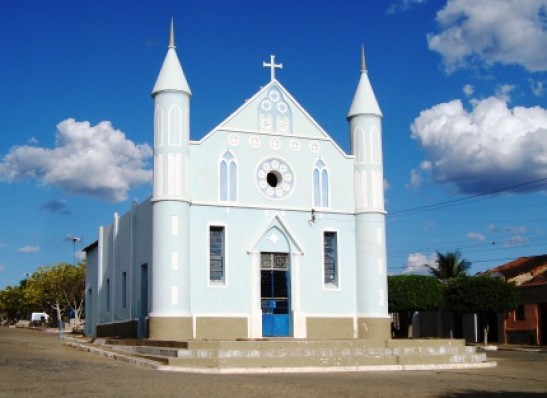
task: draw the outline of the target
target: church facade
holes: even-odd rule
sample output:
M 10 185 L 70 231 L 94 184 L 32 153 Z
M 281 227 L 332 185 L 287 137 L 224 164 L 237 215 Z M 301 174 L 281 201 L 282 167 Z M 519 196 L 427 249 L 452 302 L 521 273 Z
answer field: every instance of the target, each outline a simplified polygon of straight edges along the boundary
M 306 111 L 274 76 L 279 67 L 273 56 L 263 65 L 271 70 L 271 81 L 209 133 L 198 141 L 190 141 L 191 91 L 175 49 L 173 26 L 170 41 L 164 62 L 152 92 L 154 103 L 154 172 L 152 198 L 140 204 L 134 204 L 125 215 L 114 214 L 112 225 L 100 227 L 97 241 L 85 249 L 87 257 L 86 294 L 86 334 L 93 336 L 127 336 L 165 340 L 285 337 L 316 339 L 347 338 L 390 339 L 390 318 L 388 312 L 382 146 L 382 115 L 370 83 L 362 52 L 360 79 L 347 117 L 352 151 L 347 155 Z

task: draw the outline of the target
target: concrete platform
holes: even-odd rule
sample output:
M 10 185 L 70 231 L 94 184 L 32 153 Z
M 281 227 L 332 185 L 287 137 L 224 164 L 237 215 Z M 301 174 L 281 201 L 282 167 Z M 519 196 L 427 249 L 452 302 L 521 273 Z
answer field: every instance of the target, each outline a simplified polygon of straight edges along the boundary
M 319 340 L 273 339 L 230 341 L 194 341 L 174 342 L 127 339 L 103 339 L 92 341 L 67 339 L 66 343 L 91 352 L 160 370 L 197 373 L 261 373 L 350 372 L 396 370 L 466 369 L 494 367 L 497 362 L 487 361 L 486 353 L 476 351 L 476 347 L 466 346 L 463 340 L 446 339 L 404 340 Z

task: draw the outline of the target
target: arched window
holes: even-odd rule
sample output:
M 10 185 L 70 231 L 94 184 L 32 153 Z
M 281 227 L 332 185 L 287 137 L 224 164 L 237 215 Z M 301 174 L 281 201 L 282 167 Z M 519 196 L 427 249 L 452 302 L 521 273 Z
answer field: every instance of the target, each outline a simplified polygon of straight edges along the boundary
M 288 134 L 292 134 L 292 113 L 289 105 L 285 100 L 279 88 L 274 85 L 269 89 L 265 98 L 260 103 L 258 110 L 258 130 L 265 132 L 276 132 Z
M 155 115 L 154 119 L 155 127 L 154 125 L 155 135 L 155 146 L 159 146 L 157 147 L 163 146 L 164 142 L 163 138 L 164 134 L 164 121 L 163 119 L 164 115 L 163 109 L 161 106 L 157 105 L 155 109 Z
M 315 162 L 313 173 L 313 198 L 314 207 L 321 208 L 325 208 L 329 207 L 329 183 L 328 172 L 325 163 L 320 159 Z
M 174 104 L 169 108 L 168 115 L 169 120 L 168 125 L 168 144 L 173 145 L 180 146 L 182 142 L 182 110 L 178 104 Z
M 231 152 L 227 150 L 222 157 L 220 161 L 219 174 L 220 196 L 220 201 L 228 201 L 233 202 L 237 200 L 237 165 L 234 157 Z

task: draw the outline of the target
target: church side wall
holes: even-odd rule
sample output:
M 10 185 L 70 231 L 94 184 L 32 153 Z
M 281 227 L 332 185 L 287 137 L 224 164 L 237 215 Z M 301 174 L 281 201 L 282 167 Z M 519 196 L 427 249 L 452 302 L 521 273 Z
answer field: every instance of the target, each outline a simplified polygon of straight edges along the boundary
M 152 206 L 149 200 L 146 200 L 136 208 L 134 223 L 135 236 L 134 251 L 135 259 L 132 265 L 133 269 L 131 303 L 132 301 L 132 313 L 131 317 L 139 319 L 139 328 L 138 337 L 147 337 L 147 331 L 146 327 L 148 315 L 151 307 L 151 298 L 150 288 L 152 281 L 151 277 L 152 261 Z
M 99 249 L 98 244 L 93 248 L 86 251 L 86 270 L 85 293 L 85 318 L 86 322 L 84 331 L 86 336 L 96 336 L 95 331 L 97 320 L 97 314 L 99 299 L 98 301 L 99 286 L 98 282 L 99 270 Z
M 103 227 L 103 233 L 100 239 L 102 242 L 102 249 L 99 254 L 101 258 L 99 272 L 99 303 L 97 320 L 98 324 L 110 322 L 112 321 L 111 310 L 112 309 L 110 291 L 112 287 L 113 247 L 113 235 L 114 225 Z
M 134 205 L 129 212 L 120 217 L 115 216 L 113 224 L 102 229 L 97 250 L 90 253 L 93 266 L 87 273 L 97 275 L 97 299 L 92 305 L 96 303 L 91 313 L 90 333 L 99 336 L 140 337 L 146 337 L 146 319 L 148 315 L 150 303 L 149 296 L 149 280 L 142 280 L 150 278 L 149 267 L 152 258 L 151 235 L 151 223 L 152 215 L 150 202 L 146 201 L 138 206 Z M 98 259 L 102 257 L 102 267 Z M 90 278 L 89 285 L 94 282 Z

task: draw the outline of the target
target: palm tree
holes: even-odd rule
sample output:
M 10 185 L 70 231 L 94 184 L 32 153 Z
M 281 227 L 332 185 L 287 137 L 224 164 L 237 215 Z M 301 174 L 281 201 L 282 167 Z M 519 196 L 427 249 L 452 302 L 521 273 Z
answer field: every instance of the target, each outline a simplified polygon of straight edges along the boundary
M 447 280 L 450 278 L 458 277 L 467 275 L 467 271 L 470 267 L 472 263 L 462 258 L 459 250 L 442 254 L 437 250 L 437 256 L 436 265 L 432 265 L 424 264 L 430 270 L 430 274 L 441 280 Z

